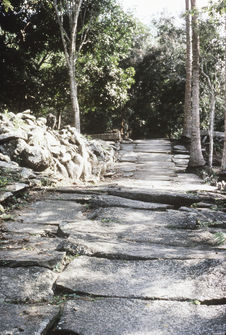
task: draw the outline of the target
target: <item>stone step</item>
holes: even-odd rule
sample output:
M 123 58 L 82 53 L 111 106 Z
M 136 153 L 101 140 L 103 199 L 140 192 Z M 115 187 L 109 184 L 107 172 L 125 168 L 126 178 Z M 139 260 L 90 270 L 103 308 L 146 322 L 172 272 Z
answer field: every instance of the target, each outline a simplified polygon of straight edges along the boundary
M 171 181 L 174 176 L 175 178 L 176 174 L 173 173 L 169 174 L 164 174 L 163 172 L 159 174 L 149 173 L 144 174 L 143 171 L 136 171 L 134 174 L 134 178 L 146 181 L 146 180 L 149 181 L 157 180 L 160 181 Z
M 62 316 L 59 323 L 56 328 L 60 333 L 68 333 L 90 335 L 122 334 L 129 335 L 183 335 L 224 335 L 226 330 L 225 317 L 225 305 L 219 306 L 206 306 L 198 305 L 194 302 L 146 301 L 132 299 L 110 298 L 100 299 L 79 299 L 75 301 L 68 301 L 65 306 Z
M 38 267 L 15 267 L 17 268 L 2 267 L 0 270 L 0 275 L 1 279 L 0 284 L 0 300 L 5 303 L 10 302 L 26 303 L 29 302 L 31 303 L 45 301 L 52 299 L 54 294 L 53 291 L 53 285 L 58 275 L 52 271 Z M 2 318 L 0 324 L 0 329 L 3 321 Z
M 0 328 L 0 334 L 4 335 L 13 334 L 17 335 L 18 334 L 30 335 L 34 334 L 37 335 L 41 335 L 46 334 L 47 329 L 49 329 L 58 319 L 60 315 L 60 307 L 48 305 L 44 306 L 43 304 L 33 305 L 34 306 L 23 304 L 16 304 L 0 303 L 0 313 L 1 317 Z
M 172 162 L 164 161 L 160 162 L 156 161 L 152 161 L 148 162 L 148 161 L 143 163 L 139 163 L 139 158 L 138 161 L 137 168 L 150 169 L 150 168 L 158 170 L 156 169 L 160 169 L 158 168 L 165 169 L 173 169 L 175 168 L 175 164 Z
M 80 256 L 72 261 L 68 266 L 64 272 L 60 274 L 56 282 L 56 289 L 67 292 L 81 292 L 89 295 L 115 297 L 137 298 L 174 299 L 181 300 L 195 299 L 203 301 L 217 299 L 223 299 L 226 282 L 226 272 L 225 268 L 226 262 L 219 260 L 208 259 L 204 260 L 157 260 L 137 261 L 113 260 L 84 256 Z
M 151 153 L 153 154 L 147 153 L 139 153 L 138 156 L 138 161 L 139 163 L 146 162 L 160 162 L 161 165 L 161 162 L 171 162 L 171 155 L 169 155 L 165 153 Z

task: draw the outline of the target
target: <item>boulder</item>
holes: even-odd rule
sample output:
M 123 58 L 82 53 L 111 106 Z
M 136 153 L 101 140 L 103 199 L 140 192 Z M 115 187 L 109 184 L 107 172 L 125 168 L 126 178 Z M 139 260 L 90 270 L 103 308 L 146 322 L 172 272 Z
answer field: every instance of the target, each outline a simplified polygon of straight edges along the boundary
M 87 181 L 93 181 L 105 174 L 107 170 L 112 168 L 112 165 L 115 159 L 115 148 L 113 148 L 113 144 L 95 140 L 89 141 L 74 128 L 69 126 L 59 131 L 53 130 L 48 127 L 46 118 L 40 116 L 37 120 L 31 113 L 29 109 L 19 114 L 8 113 L 2 114 L 0 118 L 0 164 L 8 164 L 13 165 L 16 161 L 19 167 L 28 168 L 38 172 L 44 172 L 49 176 L 53 175 L 60 179 L 70 178 L 76 181 L 82 180 Z M 35 175 L 30 170 L 23 170 L 23 178 L 35 178 Z

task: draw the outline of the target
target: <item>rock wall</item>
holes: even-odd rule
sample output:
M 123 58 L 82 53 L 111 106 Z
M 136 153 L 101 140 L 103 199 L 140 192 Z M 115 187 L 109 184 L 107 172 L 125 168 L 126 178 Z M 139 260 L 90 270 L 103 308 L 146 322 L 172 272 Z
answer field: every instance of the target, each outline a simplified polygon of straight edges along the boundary
M 112 169 L 115 157 L 115 148 L 113 144 L 98 140 L 88 140 L 83 136 L 77 132 L 75 128 L 69 126 L 59 131 L 54 130 L 48 127 L 46 118 L 42 117 L 36 119 L 28 110 L 18 114 L 8 113 L 4 113 L 0 115 L 0 167 L 12 166 L 16 169 L 21 169 L 23 173 L 31 176 L 35 173 L 44 173 L 55 178 L 62 179 L 71 179 L 74 181 L 97 181 L 105 174 L 107 170 Z

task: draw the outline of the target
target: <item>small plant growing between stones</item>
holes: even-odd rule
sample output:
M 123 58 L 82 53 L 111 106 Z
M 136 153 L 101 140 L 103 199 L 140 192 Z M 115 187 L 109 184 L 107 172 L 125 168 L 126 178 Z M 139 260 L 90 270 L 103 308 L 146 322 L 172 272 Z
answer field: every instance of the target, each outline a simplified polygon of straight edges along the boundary
M 226 241 L 226 239 L 223 233 L 222 232 L 218 232 L 214 234 L 214 238 L 216 239 L 216 244 L 219 246 L 223 245 Z
M 72 294 L 56 295 L 54 296 L 52 302 L 51 300 L 51 304 L 55 305 L 59 305 L 66 302 L 66 301 L 74 299 L 78 299 L 81 297 L 75 293 Z
M 198 220 L 197 223 L 199 228 L 202 228 L 208 230 L 209 228 L 217 226 L 222 224 L 222 222 L 218 221 L 202 221 Z M 221 232 L 212 233 L 215 240 L 215 243 L 218 247 L 219 246 L 223 245 L 226 241 L 226 239 L 223 233 Z
M 222 223 L 219 221 L 202 221 L 198 220 L 197 223 L 200 228 L 205 228 L 207 229 L 212 226 L 220 225 Z
M 201 305 L 201 302 L 199 300 L 195 299 L 196 300 L 192 300 L 191 303 L 195 305 Z

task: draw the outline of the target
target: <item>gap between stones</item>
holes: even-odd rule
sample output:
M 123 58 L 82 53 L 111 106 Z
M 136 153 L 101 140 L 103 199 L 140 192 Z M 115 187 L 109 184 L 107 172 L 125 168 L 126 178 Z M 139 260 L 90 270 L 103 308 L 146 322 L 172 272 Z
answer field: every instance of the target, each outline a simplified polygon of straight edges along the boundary
M 176 298 L 166 298 L 152 297 L 128 296 L 120 296 L 114 295 L 116 296 L 101 295 L 87 294 L 86 292 L 80 291 L 74 291 L 67 288 L 62 287 L 58 285 L 54 284 L 54 295 L 57 296 L 67 296 L 68 300 L 74 300 L 74 296 L 77 295 L 76 300 L 81 298 L 82 299 L 86 298 L 87 299 L 94 300 L 107 298 L 110 299 L 122 299 L 129 300 L 134 299 L 132 300 L 151 301 L 158 301 L 179 302 L 184 302 L 195 303 L 196 300 L 200 305 L 212 306 L 213 305 L 225 305 L 226 303 L 226 298 L 216 299 L 197 301 L 199 300 L 193 299 L 194 300 L 183 298 L 180 299 Z

